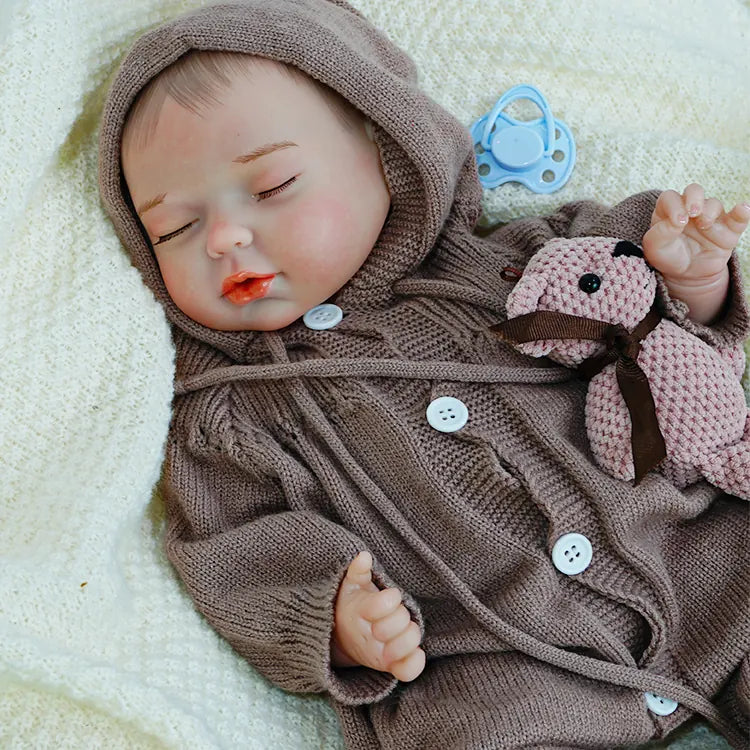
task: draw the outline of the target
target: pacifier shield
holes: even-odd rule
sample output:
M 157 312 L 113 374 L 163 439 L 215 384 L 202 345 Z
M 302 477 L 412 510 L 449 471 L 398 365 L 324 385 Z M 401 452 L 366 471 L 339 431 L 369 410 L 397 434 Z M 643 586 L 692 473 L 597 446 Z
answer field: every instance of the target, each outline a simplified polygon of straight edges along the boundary
M 491 152 L 500 166 L 512 171 L 525 171 L 539 161 L 544 153 L 544 143 L 538 133 L 524 126 L 512 126 L 502 130 L 492 139 Z

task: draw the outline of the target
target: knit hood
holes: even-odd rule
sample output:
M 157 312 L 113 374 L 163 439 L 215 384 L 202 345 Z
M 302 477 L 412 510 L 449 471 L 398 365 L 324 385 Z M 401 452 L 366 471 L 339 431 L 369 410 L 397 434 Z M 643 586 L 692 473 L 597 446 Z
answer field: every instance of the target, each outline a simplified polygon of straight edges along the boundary
M 359 271 L 332 299 L 345 309 L 385 307 L 391 300 L 393 283 L 414 271 L 429 253 L 447 222 L 470 231 L 478 217 L 481 191 L 476 176 L 471 139 L 463 125 L 419 90 L 413 61 L 344 0 L 250 0 L 207 7 L 169 22 L 142 36 L 123 61 L 108 94 L 101 127 L 99 177 L 102 200 L 120 238 L 150 289 L 162 304 L 172 325 L 188 336 L 217 348 L 239 363 L 252 360 L 254 331 L 214 331 L 190 319 L 170 300 L 153 253 L 128 195 L 121 167 L 122 130 L 131 105 L 150 80 L 190 50 L 242 52 L 290 64 L 329 86 L 371 119 L 391 199 L 391 211 L 374 249 Z

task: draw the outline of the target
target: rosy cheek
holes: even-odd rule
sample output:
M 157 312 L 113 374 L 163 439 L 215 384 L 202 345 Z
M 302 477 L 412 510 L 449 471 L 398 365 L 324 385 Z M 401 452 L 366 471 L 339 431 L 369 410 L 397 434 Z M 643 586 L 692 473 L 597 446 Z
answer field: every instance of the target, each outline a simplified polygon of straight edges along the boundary
M 163 280 L 169 295 L 178 307 L 182 308 L 183 305 L 181 295 L 181 289 L 180 285 L 174 277 L 167 274 L 162 274 Z
M 348 244 L 353 230 L 353 214 L 348 204 L 339 197 L 323 195 L 300 203 L 289 225 L 289 247 L 297 250 L 299 254 L 295 253 L 295 261 L 302 267 L 307 267 L 314 271 L 320 271 L 322 266 L 339 264 L 342 259 L 337 249 Z
M 159 264 L 163 281 L 170 295 L 179 307 L 182 298 L 189 296 L 189 288 L 190 282 L 186 276 L 185 271 L 179 264 L 163 261 Z

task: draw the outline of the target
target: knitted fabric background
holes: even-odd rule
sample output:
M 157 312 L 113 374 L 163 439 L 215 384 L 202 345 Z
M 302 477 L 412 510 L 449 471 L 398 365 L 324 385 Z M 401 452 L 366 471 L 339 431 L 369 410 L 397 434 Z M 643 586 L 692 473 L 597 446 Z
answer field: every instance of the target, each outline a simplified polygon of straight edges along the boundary
M 0 746 L 11 748 L 128 748 L 341 747 L 335 717 L 322 699 L 293 697 L 269 686 L 202 621 L 173 575 L 161 551 L 162 504 L 150 496 L 158 475 L 169 416 L 173 355 L 164 316 L 128 262 L 99 206 L 96 182 L 96 129 L 106 83 L 118 57 L 144 29 L 203 2 L 180 0 L 5 0 L 0 5 L 0 238 L 6 261 L 0 279 L 0 393 Z M 485 196 L 486 215 L 493 221 L 544 211 L 574 198 L 595 198 L 607 204 L 645 188 L 681 187 L 696 180 L 727 204 L 750 197 L 750 4 L 736 0 L 602 2 L 598 0 L 355 0 L 355 4 L 415 57 L 426 90 L 468 124 L 489 110 L 502 92 L 520 81 L 536 84 L 575 134 L 580 155 L 570 183 L 558 193 L 542 197 L 508 184 Z M 701 726 L 667 744 L 673 748 L 721 748 L 727 744 Z M 746 272 L 750 269 L 747 237 L 741 247 Z

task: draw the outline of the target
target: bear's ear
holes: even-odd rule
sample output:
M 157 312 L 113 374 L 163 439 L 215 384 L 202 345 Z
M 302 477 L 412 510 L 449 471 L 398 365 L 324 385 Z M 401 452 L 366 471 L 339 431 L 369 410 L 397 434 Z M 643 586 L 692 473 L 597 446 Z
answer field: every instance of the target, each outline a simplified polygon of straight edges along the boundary
M 541 273 L 525 272 L 524 273 L 506 299 L 506 311 L 509 319 L 537 311 L 540 299 L 547 287 L 546 279 Z M 555 342 L 542 340 L 519 344 L 514 344 L 515 348 L 525 354 L 534 357 L 545 356 L 554 349 Z
M 633 243 L 625 240 L 622 240 L 617 243 L 613 252 L 613 257 L 626 256 L 632 256 L 644 258 L 644 254 L 642 249 Z
M 507 297 L 506 304 L 506 310 L 509 318 L 517 317 L 523 314 L 537 311 L 539 300 L 546 288 L 546 283 L 544 278 L 541 274 L 525 272 L 518 281 Z

